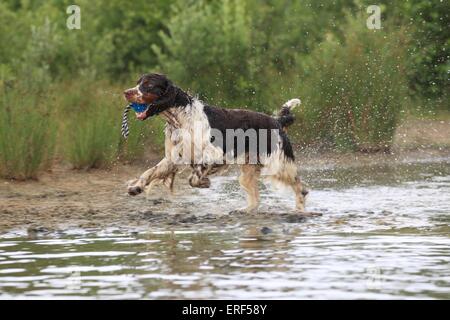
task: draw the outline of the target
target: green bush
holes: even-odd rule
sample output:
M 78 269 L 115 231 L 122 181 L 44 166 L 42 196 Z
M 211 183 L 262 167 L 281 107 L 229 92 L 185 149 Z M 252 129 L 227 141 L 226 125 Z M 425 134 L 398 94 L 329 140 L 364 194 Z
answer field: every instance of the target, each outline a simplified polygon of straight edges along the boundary
M 173 14 L 167 23 L 168 32 L 160 32 L 163 46 L 152 45 L 153 49 L 157 55 L 160 68 L 183 87 L 191 89 L 203 98 L 207 97 L 210 102 L 226 105 L 242 105 L 250 100 L 253 89 L 249 81 L 252 77 L 250 49 L 251 44 L 250 33 L 250 24 L 245 3 L 241 1 L 225 0 L 220 3 L 211 3 L 207 1 L 200 1 L 191 6 L 175 8 Z
M 411 45 L 409 62 L 410 66 L 408 70 L 411 85 L 416 92 L 425 97 L 442 98 L 450 92 L 449 86 L 450 54 L 450 1 L 434 1 L 415 0 L 405 4 L 407 15 L 413 17 L 410 21 L 414 30 L 413 40 Z M 447 99 L 447 110 L 450 110 L 450 105 Z
M 107 167 L 117 158 L 120 138 L 120 104 L 113 95 L 109 95 L 101 91 L 105 89 L 105 84 L 100 84 L 88 79 L 77 79 L 76 81 L 65 83 L 56 88 L 55 91 L 61 93 L 54 102 L 56 107 L 59 109 L 58 117 L 63 125 L 60 134 L 60 140 L 63 146 L 61 150 L 67 160 L 71 163 L 74 168 L 83 169 Z
M 298 119 L 297 130 L 299 140 L 304 143 L 319 142 L 343 149 L 372 152 L 377 151 L 389 151 L 399 115 L 407 100 L 407 80 L 404 63 L 406 43 L 408 39 L 402 31 L 367 30 L 364 17 L 349 18 L 342 42 L 331 36 L 315 50 L 304 63 L 304 74 L 299 91 L 304 99 L 305 106 Z
M 52 111 L 46 102 L 48 97 L 46 93 L 20 88 L 7 88 L 0 86 L 1 93 L 0 96 L 0 176 L 6 178 L 22 180 L 29 179 L 36 179 L 40 170 L 48 168 L 51 163 L 55 143 L 56 126 Z
M 292 70 L 296 67 L 296 59 L 299 53 L 306 54 L 317 44 L 324 34 L 324 30 L 334 30 L 336 22 L 342 20 L 340 13 L 345 8 L 352 7 L 352 0 L 340 0 L 324 5 L 311 0 L 289 1 L 284 0 L 272 2 L 225 0 L 220 2 L 198 1 L 187 7 L 183 1 L 181 6 L 174 5 L 174 11 L 165 24 L 166 28 L 159 33 L 163 43 L 151 45 L 158 58 L 159 69 L 182 86 L 190 89 L 211 103 L 229 107 L 247 107 L 254 110 L 269 112 L 279 107 L 285 94 L 292 92 L 291 83 L 285 80 L 290 78 Z
M 142 158 L 147 147 L 162 146 L 164 121 L 157 117 L 140 123 L 130 114 L 130 135 L 127 141 L 120 137 L 121 116 L 124 104 L 121 93 L 126 86 L 121 83 L 144 72 L 163 71 L 178 84 L 214 104 L 227 107 L 245 107 L 267 113 L 279 108 L 281 103 L 298 95 L 305 101 L 292 131 L 295 140 L 304 144 L 320 144 L 334 148 L 366 151 L 389 150 L 400 111 L 407 100 L 405 78 L 408 78 L 414 105 L 420 106 L 420 113 L 428 114 L 449 108 L 448 70 L 449 66 L 448 1 L 431 2 L 422 0 L 399 2 L 380 0 L 383 30 L 369 31 L 366 26 L 368 0 L 344 0 L 326 1 L 304 0 L 242 1 L 234 0 L 212 1 L 208 0 L 190 1 L 140 0 L 129 2 L 120 0 L 76 1 L 81 8 L 81 30 L 69 30 L 66 26 L 66 7 L 74 2 L 67 0 L 39 0 L 34 1 L 4 0 L 0 4 L 0 52 L 1 128 L 1 175 L 21 179 L 33 177 L 51 162 L 54 145 L 59 159 L 66 159 L 76 168 L 108 167 L 118 159 L 127 162 Z M 363 15 L 348 19 L 358 11 Z
M 113 86 L 108 83 L 88 78 L 78 78 L 70 82 L 66 82 L 56 86 L 52 90 L 60 93 L 53 103 L 55 108 L 59 109 L 58 116 L 59 121 L 62 125 L 59 138 L 61 145 L 60 151 L 65 159 L 76 169 L 103 168 L 109 167 L 118 160 L 131 161 L 141 158 L 145 150 L 149 145 L 158 146 L 162 145 L 163 129 L 160 122 L 150 119 L 144 122 L 134 120 L 134 113 L 130 111 L 129 116 L 130 135 L 127 140 L 122 138 L 120 129 L 123 109 L 126 104 L 122 96 L 123 86 Z

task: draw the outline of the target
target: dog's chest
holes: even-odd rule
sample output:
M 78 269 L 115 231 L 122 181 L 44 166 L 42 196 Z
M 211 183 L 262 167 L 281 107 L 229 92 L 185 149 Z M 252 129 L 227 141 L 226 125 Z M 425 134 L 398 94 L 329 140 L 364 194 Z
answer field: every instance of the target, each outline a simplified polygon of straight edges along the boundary
M 170 152 L 173 159 L 174 155 L 183 157 L 184 161 L 191 163 L 203 163 L 220 159 L 223 155 L 223 150 L 215 146 L 211 142 L 211 128 L 208 120 L 203 110 L 203 106 L 199 101 L 195 101 L 191 104 L 181 109 L 172 108 L 163 113 L 166 120 L 165 138 L 166 140 L 166 155 Z

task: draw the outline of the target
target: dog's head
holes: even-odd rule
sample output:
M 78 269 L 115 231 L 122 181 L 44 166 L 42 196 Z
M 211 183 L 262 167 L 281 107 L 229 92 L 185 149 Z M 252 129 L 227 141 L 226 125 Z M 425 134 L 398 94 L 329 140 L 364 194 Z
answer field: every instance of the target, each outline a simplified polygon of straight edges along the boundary
M 135 87 L 128 89 L 124 91 L 124 96 L 127 101 L 131 103 L 145 104 L 146 108 L 144 111 L 140 112 L 135 111 L 136 117 L 140 120 L 144 120 L 152 116 L 160 113 L 167 109 L 175 106 L 180 103 L 180 89 L 174 86 L 170 80 L 165 75 L 154 73 L 149 74 L 145 74 L 140 77 Z

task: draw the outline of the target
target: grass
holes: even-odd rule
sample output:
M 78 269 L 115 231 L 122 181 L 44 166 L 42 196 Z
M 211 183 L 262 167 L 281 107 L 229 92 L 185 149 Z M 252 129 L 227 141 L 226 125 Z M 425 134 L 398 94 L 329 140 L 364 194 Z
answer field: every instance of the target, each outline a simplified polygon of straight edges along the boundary
M 93 81 L 86 79 L 81 79 L 75 83 L 66 83 L 60 90 L 68 92 L 57 101 L 60 107 L 59 120 L 63 125 L 61 132 L 62 152 L 65 158 L 75 169 L 108 168 L 118 161 L 124 161 L 129 162 L 141 158 L 149 145 L 161 145 L 163 135 L 160 121 L 150 119 L 144 122 L 136 122 L 131 111 L 129 115 L 130 134 L 127 140 L 122 139 L 120 132 L 121 120 L 123 109 L 126 103 L 121 95 L 123 86 L 113 86 L 105 82 Z
M 0 102 L 0 176 L 4 178 L 21 180 L 30 179 L 36 179 L 39 171 L 48 168 L 51 164 L 55 143 L 55 136 L 57 127 L 50 108 L 45 102 L 48 98 L 41 92 L 34 92 L 18 88 L 5 90 L 3 87 Z
M 132 112 L 129 117 L 130 135 L 126 141 L 120 135 L 121 117 L 125 103 L 121 95 L 123 85 L 114 86 L 108 83 L 85 78 L 42 86 L 36 90 L 13 87 L 6 89 L 2 82 L 0 88 L 3 93 L 0 98 L 0 177 L 21 180 L 38 178 L 39 172 L 50 167 L 55 159 L 68 163 L 75 169 L 108 168 L 118 162 L 129 162 L 141 159 L 149 146 L 160 148 L 163 144 L 163 122 L 159 119 L 150 119 L 144 122 L 135 121 Z
M 120 108 L 114 95 L 106 93 L 104 87 L 108 88 L 105 84 L 100 85 L 91 80 L 80 80 L 63 84 L 56 91 L 66 93 L 58 96 L 55 102 L 59 110 L 58 115 L 58 120 L 62 125 L 60 135 L 61 151 L 64 157 L 74 168 L 79 169 L 102 168 L 109 167 L 117 159 L 120 140 Z

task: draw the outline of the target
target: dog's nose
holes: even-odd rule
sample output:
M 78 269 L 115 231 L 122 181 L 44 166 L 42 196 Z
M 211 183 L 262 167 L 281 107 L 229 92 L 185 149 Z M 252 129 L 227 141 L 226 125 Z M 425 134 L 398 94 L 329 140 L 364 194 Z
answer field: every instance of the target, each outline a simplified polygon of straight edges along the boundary
M 125 90 L 123 93 L 126 100 L 129 100 L 133 98 L 133 92 L 130 90 Z

